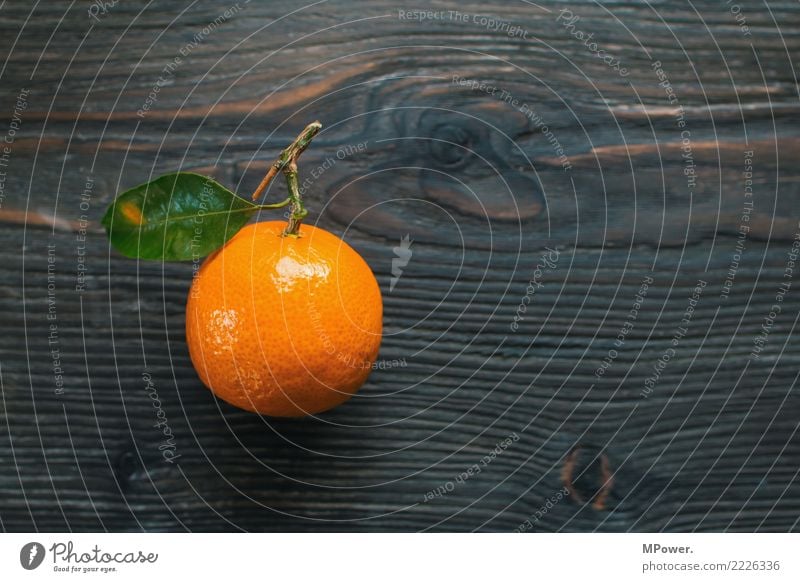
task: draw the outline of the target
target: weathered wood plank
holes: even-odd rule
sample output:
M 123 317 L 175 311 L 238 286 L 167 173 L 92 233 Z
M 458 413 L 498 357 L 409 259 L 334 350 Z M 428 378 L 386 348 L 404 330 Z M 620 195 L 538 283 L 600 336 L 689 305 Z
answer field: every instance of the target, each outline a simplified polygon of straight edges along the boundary
M 49 3 L 5 3 L 0 11 L 0 113 L 10 121 L 21 88 L 30 89 L 0 200 L 0 411 L 0 523 L 5 530 L 514 530 L 563 487 L 565 467 L 574 456 L 574 495 L 558 503 L 533 526 L 536 531 L 795 530 L 800 503 L 797 381 L 800 301 L 791 287 L 757 357 L 752 352 L 777 297 L 800 226 L 798 92 L 794 64 L 799 56 L 798 5 L 787 1 L 745 9 L 748 36 L 720 2 L 666 3 L 439 3 L 469 18 L 400 19 L 397 5 L 380 0 L 361 7 L 333 1 L 282 19 L 296 4 L 252 1 L 207 34 L 166 77 L 148 111 L 137 115 L 169 63 L 228 7 L 213 3 L 119 2 L 94 21 L 83 6 Z M 184 343 L 183 310 L 193 265 L 136 263 L 110 252 L 97 220 L 117 190 L 176 167 L 200 169 L 244 193 L 251 191 L 278 150 L 313 116 L 327 126 L 303 159 L 311 220 L 341 235 L 366 257 L 384 290 L 386 334 L 380 358 L 405 364 L 375 371 L 358 398 L 316 421 L 267 421 L 217 402 L 198 382 Z M 562 7 L 581 17 L 574 25 L 618 55 L 630 74 L 624 77 L 597 60 L 557 17 Z M 142 377 L 149 373 L 181 457 L 170 465 L 159 450 L 164 440 Z M 414 256 L 390 293 L 393 248 L 405 234 L 414 240 Z M 510 436 L 514 441 L 477 475 L 459 484 L 455 479 Z M 589 502 L 601 483 L 600 458 L 613 470 L 614 484 L 600 509 Z M 615 343 L 648 276 L 653 278 L 622 347 Z M 492 30 L 471 17 L 483 15 L 518 27 L 528 38 Z M 752 171 L 753 207 L 742 239 L 746 171 Z M 697 281 L 706 282 L 685 333 L 679 332 Z M 53 344 L 65 379 L 63 395 L 55 392 Z M 536 274 L 547 247 L 558 249 L 558 262 Z M 539 283 L 524 314 L 518 311 L 532 279 Z M 48 283 L 55 284 L 55 320 L 48 320 Z M 83 291 L 75 291 L 81 252 L 87 270 Z M 690 129 L 691 167 L 684 156 L 682 130 Z M 75 231 L 85 225 L 90 234 L 84 245 Z M 660 68 L 678 100 L 670 102 Z M 567 171 L 552 141 L 564 149 Z M 48 252 L 56 260 L 48 282 Z
M 659 272 L 622 353 L 601 380 L 593 376 L 612 344 L 656 252 L 640 252 L 624 274 L 613 256 L 605 263 L 598 252 L 564 250 L 557 269 L 549 275 L 517 334 L 507 328 L 529 276 L 505 257 L 492 263 L 492 280 L 481 284 L 483 266 L 474 252 L 444 304 L 410 334 L 386 335 L 381 358 L 406 358 L 407 367 L 375 371 L 361 398 L 326 416 L 326 423 L 263 421 L 214 400 L 197 380 L 186 355 L 181 314 L 192 266 L 158 266 L 113 260 L 110 271 L 95 271 L 82 295 L 74 293 L 74 276 L 67 267 L 75 237 L 63 232 L 56 235 L 59 334 L 70 384 L 62 397 L 54 394 L 52 373 L 41 359 L 47 348 L 45 308 L 46 263 L 30 264 L 25 273 L 26 298 L 4 297 L 8 333 L 2 333 L 4 410 L 12 434 L 20 434 L 35 406 L 43 442 L 34 433 L 12 443 L 29 502 L 14 494 L 5 502 L 4 523 L 25 523 L 28 505 L 35 513 L 38 527 L 67 528 L 53 504 L 63 499 L 71 528 L 181 528 L 231 528 L 206 503 L 243 528 L 395 529 L 437 527 L 513 529 L 560 487 L 559 475 L 566 455 L 578 441 L 593 455 L 603 449 L 619 471 L 606 513 L 568 502 L 540 525 L 546 529 L 754 528 L 764 518 L 767 529 L 791 528 L 798 444 L 795 414 L 798 341 L 793 333 L 800 305 L 793 299 L 776 323 L 762 357 L 747 363 L 759 317 L 770 309 L 769 290 L 784 268 L 786 249 L 755 242 L 737 277 L 734 296 L 723 304 L 717 294 L 727 270 L 728 252 L 718 248 L 706 272 L 702 253 L 681 258 L 680 249 L 660 250 Z M 407 329 L 432 312 L 448 282 L 437 258 L 443 251 L 421 249 L 393 293 L 386 295 L 386 331 Z M 687 334 L 649 399 L 639 395 L 657 360 L 669 347 L 697 278 L 709 281 Z M 160 459 L 152 406 L 143 389 L 141 373 L 149 369 L 180 448 L 180 472 Z M 474 480 L 444 497 L 423 504 L 424 494 L 452 479 L 511 433 L 520 439 Z M 387 286 L 392 260 L 385 245 L 354 242 Z M 7 254 L 2 262 L 10 282 L 20 285 L 19 255 Z M 36 230 L 25 258 L 46 256 L 46 236 Z M 106 242 L 99 235 L 91 239 L 91 265 L 103 265 Z M 719 504 L 708 517 L 704 514 L 726 488 L 741 504 Z M 18 482 L 13 463 L 4 464 L 4 484 Z M 24 321 L 29 332 L 24 347 L 12 339 Z M 581 486 L 591 489 L 598 476 L 589 473 Z M 411 506 L 397 516 L 375 517 Z M 26 352 L 38 358 L 27 365 Z

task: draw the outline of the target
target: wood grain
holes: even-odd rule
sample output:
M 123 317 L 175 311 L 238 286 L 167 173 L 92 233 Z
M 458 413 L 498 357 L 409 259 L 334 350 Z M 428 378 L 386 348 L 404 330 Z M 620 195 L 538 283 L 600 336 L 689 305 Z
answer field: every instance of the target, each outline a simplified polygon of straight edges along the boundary
M 357 7 L 339 0 L 303 9 L 289 2 L 249 2 L 206 35 L 202 31 L 229 7 L 216 2 L 119 2 L 94 21 L 83 4 L 6 2 L 1 9 L 0 136 L 5 137 L 21 88 L 31 90 L 11 150 L 0 202 L 0 527 L 7 531 L 345 531 L 512 531 L 531 519 L 533 531 L 797 531 L 800 506 L 798 411 L 798 289 L 786 271 L 800 226 L 800 134 L 796 67 L 800 46 L 800 5 L 782 1 L 746 7 L 747 37 L 723 3 L 437 3 L 437 10 L 455 10 L 469 17 L 417 21 L 398 17 L 407 7 L 380 0 Z M 383 289 L 386 333 L 379 357 L 403 364 L 375 371 L 356 399 L 316 420 L 288 421 L 259 418 L 215 400 L 193 372 L 184 340 L 183 311 L 193 265 L 130 262 L 110 250 L 98 220 L 117 191 L 177 168 L 200 170 L 248 195 L 281 148 L 313 117 L 325 127 L 301 162 L 310 221 L 341 235 L 369 261 Z M 557 20 L 561 8 L 581 17 L 575 25 L 624 62 L 630 74 L 622 77 L 598 59 Z M 142 374 L 150 376 L 180 455 L 173 465 L 163 460 L 155 410 Z M 391 292 L 393 249 L 406 234 L 414 241 L 412 257 Z M 791 282 L 758 357 L 753 357 L 755 342 L 785 280 Z M 169 64 L 199 33 L 204 37 L 161 83 L 148 111 L 138 114 Z M 518 26 L 528 37 L 510 36 L 471 20 L 476 14 Z M 615 344 L 648 277 L 653 278 L 623 346 Z M 566 473 L 576 493 L 533 518 L 563 485 Z M 743 223 L 746 171 L 752 171 L 753 209 Z M 688 128 L 695 185 L 687 182 L 684 131 Z M 65 378 L 63 394 L 55 390 L 53 346 Z M 687 326 L 683 322 L 698 280 L 705 284 Z M 671 103 L 653 65 L 659 62 L 678 101 Z M 641 395 L 665 354 L 671 354 L 647 397 Z M 87 266 L 84 287 L 77 291 L 79 263 Z M 510 445 L 483 464 L 498 444 L 511 437 Z M 551 269 L 540 265 L 548 252 L 559 256 Z M 458 476 L 477 463 L 481 472 L 464 480 Z M 552 140 L 562 148 L 571 167 L 566 171 Z M 604 375 L 595 372 L 616 348 Z M 736 262 L 729 296 L 722 292 Z

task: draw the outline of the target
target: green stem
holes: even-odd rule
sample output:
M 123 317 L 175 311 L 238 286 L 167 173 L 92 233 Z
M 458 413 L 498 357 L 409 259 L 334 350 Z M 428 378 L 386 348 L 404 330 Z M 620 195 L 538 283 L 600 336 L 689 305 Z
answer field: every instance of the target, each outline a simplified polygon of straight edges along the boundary
M 309 145 L 314 137 L 318 134 L 322 127 L 320 121 L 315 121 L 306 126 L 293 142 L 281 153 L 278 159 L 271 167 L 253 194 L 252 199 L 257 199 L 263 192 L 277 173 L 283 171 L 289 193 L 289 199 L 277 205 L 265 205 L 262 207 L 281 207 L 291 202 L 289 222 L 283 233 L 284 236 L 298 236 L 300 225 L 307 212 L 303 204 L 299 188 L 297 160 Z
M 286 206 L 292 202 L 292 198 L 290 196 L 281 202 L 270 204 L 257 205 L 260 210 L 267 209 L 274 209 L 281 208 Z
M 287 226 L 283 233 L 284 236 L 298 236 L 299 228 L 302 221 L 308 213 L 303 204 L 299 189 L 299 181 L 296 163 L 291 163 L 284 170 L 284 172 L 291 202 L 289 221 Z

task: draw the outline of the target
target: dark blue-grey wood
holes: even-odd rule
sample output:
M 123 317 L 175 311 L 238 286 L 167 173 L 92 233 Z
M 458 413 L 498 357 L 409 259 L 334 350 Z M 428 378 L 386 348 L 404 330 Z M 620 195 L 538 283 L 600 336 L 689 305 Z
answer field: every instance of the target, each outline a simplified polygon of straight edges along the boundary
M 797 319 L 800 309 L 796 275 L 784 276 L 800 218 L 798 92 L 793 66 L 800 57 L 800 6 L 786 1 L 744 7 L 749 36 L 723 3 L 438 3 L 469 16 L 466 24 L 449 16 L 421 22 L 398 17 L 403 6 L 377 0 L 364 6 L 330 1 L 266 27 L 298 6 L 284 2 L 250 2 L 203 37 L 163 84 L 149 112 L 137 116 L 167 64 L 228 7 L 215 2 L 177 3 L 118 2 L 96 20 L 66 2 L 30 3 L 7 2 L 0 11 L 4 66 L 0 88 L 0 135 L 4 135 L 21 89 L 31 89 L 13 144 L 0 209 L 0 526 L 5 530 L 355 530 L 712 531 L 795 531 L 800 513 Z M 265 420 L 216 401 L 194 374 L 184 340 L 183 311 L 193 265 L 137 263 L 110 251 L 98 219 L 117 191 L 178 168 L 207 172 L 246 195 L 297 129 L 317 117 L 326 127 L 301 161 L 307 182 L 309 220 L 341 235 L 369 261 L 384 291 L 386 333 L 380 358 L 405 364 L 375 371 L 357 398 L 318 420 Z M 745 152 L 751 149 L 754 199 L 748 236 L 728 299 L 721 295 L 734 258 L 745 198 Z M 630 73 L 623 77 L 600 61 L 556 19 L 562 7 L 581 17 L 576 26 L 619 57 Z M 684 112 L 698 181 L 690 197 L 680 127 L 654 66 L 659 61 Z M 149 374 L 181 457 L 170 465 L 158 450 L 164 439 L 142 374 Z M 596 377 L 648 276 L 654 277 L 632 329 L 602 379 Z M 568 172 L 533 117 L 497 96 L 504 90 L 543 119 L 570 159 Z M 784 281 L 791 282 L 759 358 L 752 358 L 754 343 Z M 390 293 L 394 248 L 408 234 L 414 253 Z M 673 345 L 698 280 L 707 282 L 684 335 Z M 487 29 L 480 15 L 519 26 L 528 38 Z M 614 475 L 603 504 L 591 503 L 601 484 L 601 457 Z M 532 278 L 539 284 L 516 332 L 511 326 Z M 51 348 L 57 346 L 65 380 L 63 394 L 56 394 Z M 556 267 L 534 274 L 547 247 L 559 250 Z M 554 504 L 572 458 L 573 493 Z M 75 291 L 80 252 L 86 252 L 87 277 L 82 292 Z M 647 399 L 641 394 L 665 353 L 670 355 Z M 510 445 L 484 465 L 481 460 L 510 436 Z M 89 221 L 86 245 L 77 238 L 83 213 Z M 489 91 L 458 84 L 461 78 L 485 83 Z M 88 211 L 79 206 L 90 179 Z M 477 463 L 481 473 L 457 478 Z

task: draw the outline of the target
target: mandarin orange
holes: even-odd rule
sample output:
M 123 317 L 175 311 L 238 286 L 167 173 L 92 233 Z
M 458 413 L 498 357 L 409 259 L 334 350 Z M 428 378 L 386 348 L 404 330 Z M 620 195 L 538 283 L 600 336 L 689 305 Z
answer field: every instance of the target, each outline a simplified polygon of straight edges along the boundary
M 298 236 L 283 236 L 286 222 L 273 221 L 249 224 L 203 262 L 191 286 L 186 311 L 186 335 L 191 359 L 202 381 L 216 396 L 237 407 L 270 416 L 293 417 L 320 413 L 347 401 L 365 382 L 377 357 L 382 335 L 382 298 L 376 279 L 364 259 L 344 241 L 325 230 L 304 224 Z

